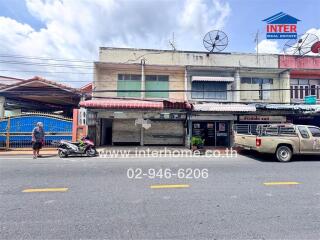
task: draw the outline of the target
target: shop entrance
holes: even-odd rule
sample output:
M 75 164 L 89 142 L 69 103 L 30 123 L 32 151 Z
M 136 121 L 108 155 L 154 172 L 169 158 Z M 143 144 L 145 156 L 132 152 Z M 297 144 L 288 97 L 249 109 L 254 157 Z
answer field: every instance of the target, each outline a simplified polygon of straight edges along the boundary
M 209 121 L 211 122 L 205 121 L 207 122 L 193 122 L 192 127 L 192 135 L 195 136 L 199 136 L 205 140 L 204 146 L 224 146 L 226 147 L 229 146 L 229 140 L 230 136 L 229 131 L 229 122 L 227 121 Z

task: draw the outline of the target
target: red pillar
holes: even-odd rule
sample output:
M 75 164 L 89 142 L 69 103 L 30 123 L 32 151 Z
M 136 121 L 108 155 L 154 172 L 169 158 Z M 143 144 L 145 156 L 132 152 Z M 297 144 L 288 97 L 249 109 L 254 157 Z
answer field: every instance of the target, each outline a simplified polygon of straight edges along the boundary
M 72 141 L 76 141 L 77 139 L 78 122 L 78 117 L 79 109 L 73 109 L 73 118 L 72 133 Z

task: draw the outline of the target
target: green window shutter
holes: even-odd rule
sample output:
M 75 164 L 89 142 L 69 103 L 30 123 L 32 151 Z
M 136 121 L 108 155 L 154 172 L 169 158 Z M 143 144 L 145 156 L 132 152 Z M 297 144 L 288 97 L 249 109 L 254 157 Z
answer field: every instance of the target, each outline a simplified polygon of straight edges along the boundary
M 117 82 L 117 89 L 120 90 L 141 90 L 141 81 L 126 80 L 122 80 Z M 139 97 L 141 96 L 141 92 L 118 92 L 117 95 L 119 97 Z
M 145 96 L 148 98 L 169 98 L 169 91 L 168 93 L 169 87 L 169 82 L 167 81 L 146 81 L 146 90 L 165 90 L 168 92 L 146 92 Z

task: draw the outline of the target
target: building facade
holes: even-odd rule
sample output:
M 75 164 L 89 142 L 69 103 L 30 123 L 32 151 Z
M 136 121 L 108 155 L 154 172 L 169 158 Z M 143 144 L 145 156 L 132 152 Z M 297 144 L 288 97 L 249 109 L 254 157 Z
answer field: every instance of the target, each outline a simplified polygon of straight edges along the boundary
M 192 136 L 200 136 L 205 139 L 205 145 L 212 146 L 232 146 L 233 123 L 254 123 L 287 122 L 287 110 L 268 109 L 269 106 L 275 106 L 289 105 L 292 101 L 292 93 L 293 81 L 290 79 L 292 68 L 280 65 L 280 56 L 269 54 L 246 54 L 230 53 L 210 54 L 203 52 L 116 48 L 100 48 L 99 61 L 95 63 L 95 75 L 93 86 L 92 100 L 79 103 L 82 107 L 87 108 L 92 120 L 89 129 L 95 138 L 98 145 L 183 145 L 190 146 L 190 140 Z

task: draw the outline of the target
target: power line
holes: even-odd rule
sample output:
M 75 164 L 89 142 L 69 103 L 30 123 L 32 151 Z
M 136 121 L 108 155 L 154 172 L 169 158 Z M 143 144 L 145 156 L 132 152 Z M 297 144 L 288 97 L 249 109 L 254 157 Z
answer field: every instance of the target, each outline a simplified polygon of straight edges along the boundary
M 4 69 L 0 69 L 0 72 L 13 72 L 30 73 L 40 73 L 57 74 L 84 74 L 88 75 L 88 74 L 92 75 L 96 75 L 92 72 L 67 72 L 61 71 L 63 72 L 43 71 L 26 70 L 14 70 Z
M 0 60 L 0 63 L 12 64 L 21 65 L 29 65 L 42 66 L 47 67 L 45 66 L 52 67 L 56 67 L 73 68 L 77 68 L 90 69 L 94 69 L 94 67 L 85 66 L 81 65 L 75 65 L 59 64 L 41 63 L 30 62 L 14 61 L 8 61 Z
M 77 62 L 90 63 L 94 63 L 94 61 L 87 60 L 69 59 L 61 59 L 42 57 L 30 56 L 16 55 L 4 54 L 0 54 L 0 58 L 10 58 L 27 59 L 41 60 L 54 61 L 71 62 Z
M 91 92 L 96 93 L 133 93 L 148 92 L 155 93 L 162 92 L 160 93 L 167 92 L 183 92 L 181 93 L 190 92 L 209 93 L 215 93 L 236 92 L 267 92 L 288 91 L 294 91 L 294 89 L 289 88 L 291 89 L 269 89 L 255 90 L 249 89 L 229 90 L 184 90 L 180 89 L 170 90 L 123 90 L 108 89 L 102 90 L 94 90 Z M 31 93 L 35 93 L 39 92 L 43 93 L 43 90 L 37 90 L 31 89 L 33 90 L 20 90 L 22 91 L 12 90 L 11 90 L 6 93 L 12 93 L 16 92 L 19 93 L 23 92 L 26 93 L 30 92 Z M 320 88 L 315 88 L 317 89 L 309 89 L 309 91 L 314 90 L 320 90 Z M 49 90 L 49 92 L 54 92 L 58 90 L 51 89 L 53 90 Z M 1 87 L 0 90 L 1 92 Z

